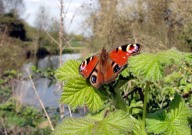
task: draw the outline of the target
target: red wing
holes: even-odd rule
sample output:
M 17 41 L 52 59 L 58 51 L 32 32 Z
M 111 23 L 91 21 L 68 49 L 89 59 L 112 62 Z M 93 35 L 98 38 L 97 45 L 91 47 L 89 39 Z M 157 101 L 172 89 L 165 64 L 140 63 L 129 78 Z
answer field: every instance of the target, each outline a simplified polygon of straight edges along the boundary
M 127 62 L 128 58 L 130 55 L 138 53 L 140 49 L 140 44 L 128 44 L 130 45 L 126 44 L 128 45 L 123 45 L 117 48 L 116 49 L 109 52 L 109 56 L 111 60 L 112 60 L 116 63 L 121 66 L 124 66 Z
M 103 83 L 104 82 L 103 78 L 104 80 L 103 75 L 100 70 L 100 63 L 98 63 L 95 68 L 93 72 L 91 74 L 89 80 L 90 78 L 90 81 L 91 85 L 98 89 Z
M 100 60 L 99 63 L 98 63 L 93 71 L 90 76 L 90 81 L 91 85 L 97 88 L 98 88 L 103 84 L 107 84 L 113 81 L 115 81 L 116 78 L 121 71 L 124 67 L 125 66 L 120 66 L 116 63 L 111 60 L 112 59 L 107 59 L 104 64 L 103 66 Z
M 80 64 L 79 68 L 79 72 L 85 79 L 89 77 L 91 73 L 97 64 L 99 60 L 99 59 L 98 55 L 94 55 L 94 56 L 88 58 L 83 62 Z
M 108 61 L 106 65 L 106 69 L 107 69 L 104 75 L 104 83 L 107 84 L 111 82 L 115 81 L 115 80 L 119 73 L 123 70 L 124 66 L 121 66 L 109 59 L 108 60 Z

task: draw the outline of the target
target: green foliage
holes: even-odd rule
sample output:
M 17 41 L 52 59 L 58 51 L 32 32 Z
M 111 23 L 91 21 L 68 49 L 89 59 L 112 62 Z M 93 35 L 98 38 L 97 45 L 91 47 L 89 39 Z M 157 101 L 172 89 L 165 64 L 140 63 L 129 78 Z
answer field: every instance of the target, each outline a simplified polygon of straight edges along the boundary
M 153 81 L 151 82 L 162 80 L 162 79 L 164 75 L 164 67 L 168 65 L 172 64 L 172 62 L 179 62 L 183 57 L 182 53 L 172 49 L 172 50 L 165 51 L 154 54 L 142 54 L 134 57 L 129 60 L 129 64 L 130 64 L 129 68 L 133 75 L 145 80 L 146 81 Z
M 60 124 L 57 127 L 53 133 L 55 135 L 77 135 L 75 134 L 82 135 L 88 135 L 93 134 L 98 135 L 103 134 L 108 135 L 127 134 L 125 133 L 131 132 L 133 124 L 132 125 L 132 121 L 129 115 L 122 111 L 118 110 L 114 112 L 109 112 L 109 114 L 105 115 L 107 116 L 103 115 L 103 112 L 99 112 L 102 114 L 97 114 L 95 115 L 99 115 L 100 118 L 102 115 L 102 118 L 98 119 L 99 118 L 95 119 L 96 116 L 93 116 L 93 119 L 91 116 L 83 118 L 67 118 Z
M 130 118 L 125 112 L 121 111 L 116 111 L 114 112 L 113 112 L 106 116 L 102 121 L 98 122 L 98 124 L 96 128 L 96 133 L 94 134 L 102 134 L 111 135 L 122 134 L 126 134 L 127 132 L 131 132 L 133 127 L 133 126 L 132 122 Z
M 140 118 L 138 119 L 137 119 L 133 117 L 131 117 L 131 118 L 133 122 L 134 128 L 133 126 L 133 131 L 134 135 L 146 135 L 146 133 L 142 131 L 144 130 L 141 130 L 142 128 L 142 122 Z
M 51 85 L 56 83 L 55 73 L 54 69 L 50 68 L 44 68 L 40 69 L 35 66 L 32 66 L 31 68 L 33 72 L 33 73 L 32 77 L 36 77 L 37 76 L 41 78 L 46 78 L 50 80 L 49 86 L 51 86 Z
M 17 73 L 18 74 L 16 70 L 6 70 L 8 71 L 4 71 L 3 76 L 7 76 L 5 77 L 10 78 L 16 77 Z
M 179 135 L 190 135 L 191 131 L 189 120 L 190 117 L 192 117 L 192 112 L 181 97 L 182 96 L 176 95 L 172 102 L 170 104 L 170 108 L 169 108 L 166 110 L 161 110 L 152 114 L 149 114 L 148 118 L 146 119 L 147 123 L 147 127 L 146 125 L 148 131 L 157 134 L 163 133 L 166 135 L 172 134 Z
M 83 118 L 67 118 L 54 130 L 56 131 L 52 133 L 55 135 L 66 135 L 64 134 L 68 135 L 77 134 L 82 135 L 86 134 L 84 135 L 88 134 L 87 135 L 91 134 L 91 131 L 94 126 L 94 121 L 89 119 Z
M 80 63 L 74 60 L 71 60 L 67 62 L 57 70 L 55 74 L 57 79 L 58 79 L 61 81 L 63 81 L 65 86 L 63 92 L 61 96 L 61 102 L 69 105 L 74 108 L 75 108 L 79 106 L 87 105 L 90 110 L 90 111 L 95 112 L 103 108 L 104 106 L 104 102 L 103 102 L 99 92 L 84 80 L 82 76 L 78 73 L 78 68 Z
M 55 72 L 55 75 L 58 80 L 62 81 L 64 86 L 60 102 L 67 104 L 73 108 L 80 106 L 88 106 L 90 113 L 84 118 L 67 118 L 57 127 L 55 133 L 59 135 L 60 134 L 127 134 L 131 132 L 137 135 L 156 134 L 162 133 L 165 134 L 179 134 L 181 128 L 186 129 L 185 134 L 191 133 L 190 126 L 191 122 L 189 120 L 191 116 L 191 112 L 189 110 L 188 105 L 190 106 L 192 100 L 190 95 L 184 99 L 177 95 L 173 97 L 177 93 L 181 95 L 185 94 L 186 95 L 191 93 L 191 88 L 192 80 L 191 67 L 192 55 L 188 53 L 183 53 L 173 49 L 153 54 L 142 54 L 130 58 L 128 62 L 128 66 L 115 81 L 117 82 L 102 86 L 98 90 L 90 85 L 89 80 L 85 80 L 79 73 L 78 70 L 80 62 L 73 60 L 68 61 Z M 131 125 L 122 119 L 127 119 L 122 115 L 120 120 L 120 115 L 117 110 L 121 110 L 124 114 L 129 113 L 132 120 Z M 147 120 L 145 118 L 146 110 L 150 114 Z M 145 120 L 148 123 L 145 130 Z M 149 89 L 148 100 L 146 97 Z M 143 112 L 143 117 L 141 120 L 141 115 Z M 148 102 L 147 108 L 145 108 Z M 124 129 L 130 129 L 125 131 Z M 143 110 L 143 106 L 145 106 Z
M 2 73 L 0 81 L 0 103 L 3 103 L 7 101 L 10 97 L 12 93 L 10 83 L 12 80 L 21 76 L 21 74 L 17 72 L 18 71 L 11 69 L 13 70 L 7 70 Z
M 68 61 L 56 71 L 55 76 L 56 76 L 58 80 L 66 82 L 67 81 L 77 77 L 80 77 L 80 75 L 78 71 L 78 67 L 80 63 L 81 62 L 79 62 L 75 60 L 70 60 Z
M 0 81 L 0 119 L 0 134 L 4 134 L 4 128 L 7 132 L 7 134 L 12 134 L 13 132 L 16 134 L 34 134 L 38 133 L 45 134 L 50 134 L 50 128 L 46 126 L 47 127 L 43 127 L 39 128 L 39 125 L 47 120 L 48 119 L 44 118 L 43 113 L 32 107 L 28 106 L 24 106 L 19 103 L 16 99 L 12 99 L 15 98 L 10 96 L 14 95 L 12 93 L 12 83 L 13 79 L 17 79 L 21 77 L 21 73 L 20 73 L 15 70 L 6 70 L 2 75 Z
M 28 128 L 27 132 L 26 130 L 25 132 L 31 133 L 35 132 L 39 132 L 46 133 L 47 130 L 51 131 L 50 130 L 48 127 L 44 127 L 48 129 L 44 130 L 46 129 L 39 129 L 38 126 L 41 122 L 46 121 L 46 118 L 44 118 L 42 113 L 36 109 L 32 107 L 26 106 L 22 106 L 20 103 L 15 100 L 11 99 L 5 103 L 0 105 L 0 115 L 1 119 L 0 124 L 0 128 L 6 128 L 7 132 L 11 134 L 15 128 L 20 129 L 24 128 Z M 21 130 L 20 132 L 18 129 L 17 133 L 21 133 L 25 131 L 23 131 Z

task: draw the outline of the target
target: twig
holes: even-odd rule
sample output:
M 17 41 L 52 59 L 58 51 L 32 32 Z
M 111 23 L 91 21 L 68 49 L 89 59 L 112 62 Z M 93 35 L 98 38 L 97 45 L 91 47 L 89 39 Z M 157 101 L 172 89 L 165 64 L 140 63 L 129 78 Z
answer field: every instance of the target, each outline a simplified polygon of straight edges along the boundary
M 2 39 L 0 45 L 1 47 L 3 44 L 3 43 L 7 30 L 7 26 L 5 26 L 5 28 Z
M 59 48 L 60 52 L 59 50 L 59 55 L 60 67 L 62 64 L 62 53 L 63 47 L 62 49 L 63 42 L 62 37 L 63 39 L 64 31 L 64 27 L 63 23 L 64 21 L 63 14 L 62 14 L 64 9 L 63 2 L 63 0 L 60 0 L 60 24 L 59 39 Z
M 71 118 L 72 116 L 71 109 L 68 105 L 68 108 L 69 112 Z
M 67 32 L 71 26 L 72 23 L 75 16 L 77 12 L 77 8 L 75 12 L 73 15 L 69 25 L 67 29 Z
M 39 102 L 47 118 L 50 125 L 52 132 L 54 129 L 54 128 L 49 116 L 42 101 L 41 98 L 40 98 L 35 86 L 32 79 L 28 70 L 26 68 L 27 74 L 28 72 L 29 78 L 30 80 L 36 95 Z
M 141 88 L 139 87 L 135 87 L 132 91 L 122 96 L 124 97 L 122 98 L 126 98 L 133 93 L 138 91 L 138 92 L 140 96 L 141 101 L 144 102 L 144 96 Z
M 59 47 L 59 42 L 56 40 L 46 31 L 46 35 L 47 34 L 50 39 L 51 37 L 52 42 L 53 40 Z
M 62 58 L 63 44 L 64 29 L 64 19 L 63 15 L 64 9 L 63 0 L 58 1 L 60 2 L 60 24 L 59 39 L 59 64 L 61 67 L 62 63 Z M 64 115 L 64 109 L 63 105 L 60 105 L 60 108 L 61 116 Z M 69 114 L 70 112 L 70 117 L 72 117 L 72 115 L 70 107 L 68 105 Z M 61 89 L 62 88 L 62 84 L 60 84 Z

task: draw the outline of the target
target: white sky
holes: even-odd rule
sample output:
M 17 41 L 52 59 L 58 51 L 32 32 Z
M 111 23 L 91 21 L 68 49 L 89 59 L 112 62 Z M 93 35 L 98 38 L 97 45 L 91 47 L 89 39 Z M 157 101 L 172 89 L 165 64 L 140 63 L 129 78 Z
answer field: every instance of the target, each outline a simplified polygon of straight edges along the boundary
M 81 30 L 81 25 L 84 17 L 81 12 L 81 8 L 82 4 L 88 2 L 92 2 L 92 0 L 64 0 L 64 6 L 65 12 L 67 9 L 65 20 L 64 18 L 65 23 L 65 27 L 68 33 L 72 32 L 76 34 L 86 34 L 82 28 Z M 43 6 L 48 10 L 49 16 L 53 18 L 54 19 L 58 19 L 59 17 L 59 0 L 24 0 L 25 6 L 25 12 L 22 17 L 25 20 L 31 25 L 34 26 L 35 22 L 36 15 L 38 11 L 40 6 Z M 71 22 L 72 17 L 73 19 L 72 24 Z M 69 25 L 70 23 L 72 25 Z

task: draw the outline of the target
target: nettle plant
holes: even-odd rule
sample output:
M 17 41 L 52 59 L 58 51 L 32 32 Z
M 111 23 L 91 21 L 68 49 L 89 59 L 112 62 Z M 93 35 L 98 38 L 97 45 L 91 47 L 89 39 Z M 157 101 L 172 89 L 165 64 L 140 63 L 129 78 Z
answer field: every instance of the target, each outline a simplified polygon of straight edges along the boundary
M 79 66 L 81 62 L 74 60 L 70 60 L 68 61 L 56 71 L 56 78 L 64 83 L 63 91 L 61 97 L 60 102 L 68 105 L 74 109 L 81 106 L 86 106 L 89 110 L 87 114 L 83 117 L 77 118 L 66 118 L 58 125 L 53 133 L 55 135 L 70 135 L 103 134 L 107 135 L 128 134 L 144 135 L 148 134 L 183 135 L 191 135 L 192 119 L 192 109 L 190 108 L 192 105 L 192 54 L 180 52 L 175 49 L 172 49 L 167 51 L 162 51 L 154 54 L 150 53 L 143 53 L 129 58 L 127 67 L 125 68 L 114 82 L 109 84 L 103 85 L 97 89 L 91 85 L 88 79 L 85 80 L 79 73 Z

